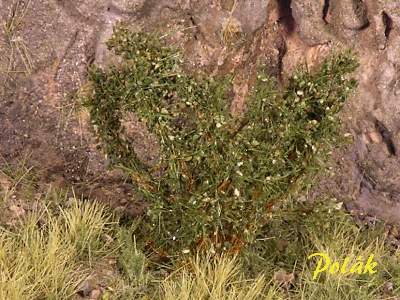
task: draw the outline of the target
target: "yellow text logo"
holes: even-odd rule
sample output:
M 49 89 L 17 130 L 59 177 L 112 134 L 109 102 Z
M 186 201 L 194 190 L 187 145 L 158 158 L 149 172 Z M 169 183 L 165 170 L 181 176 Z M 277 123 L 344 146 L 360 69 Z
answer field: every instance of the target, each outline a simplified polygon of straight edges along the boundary
M 351 258 L 346 257 L 343 262 L 334 261 L 325 253 L 320 252 L 316 253 L 312 253 L 307 259 L 318 258 L 317 264 L 315 269 L 313 273 L 313 281 L 317 278 L 319 274 L 323 272 L 327 272 L 331 274 L 368 274 L 372 274 L 376 273 L 377 262 L 374 261 L 374 256 L 372 253 L 369 257 L 365 263 L 362 257 L 357 257 L 355 262 L 351 263 Z

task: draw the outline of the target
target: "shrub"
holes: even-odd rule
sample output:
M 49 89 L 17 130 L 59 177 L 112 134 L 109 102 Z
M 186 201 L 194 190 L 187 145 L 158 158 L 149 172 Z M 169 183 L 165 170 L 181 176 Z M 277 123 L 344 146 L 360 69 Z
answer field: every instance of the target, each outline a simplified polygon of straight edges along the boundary
M 249 98 L 247 112 L 240 118 L 230 117 L 227 95 L 230 85 L 229 78 L 219 79 L 188 75 L 181 68 L 182 59 L 177 50 L 166 46 L 157 34 L 140 32 L 134 33 L 119 25 L 108 44 L 115 54 L 122 57 L 123 62 L 106 70 L 95 68 L 90 72 L 91 91 L 84 101 L 89 110 L 93 124 L 106 153 L 114 163 L 129 172 L 150 205 L 144 227 L 151 241 L 170 253 L 179 249 L 186 252 L 194 247 L 211 246 L 216 250 L 227 249 L 237 250 L 253 241 L 260 227 L 268 221 L 270 207 L 279 199 L 302 187 L 302 182 L 318 167 L 316 156 L 326 153 L 329 144 L 334 143 L 339 122 L 336 114 L 357 83 L 346 75 L 358 66 L 350 52 L 335 55 L 326 61 L 318 72 L 313 74 L 301 69 L 291 78 L 285 91 L 279 91 L 274 82 L 261 68 L 255 88 Z M 133 113 L 158 137 L 161 153 L 158 163 L 150 167 L 139 159 L 126 135 L 122 120 L 127 113 Z

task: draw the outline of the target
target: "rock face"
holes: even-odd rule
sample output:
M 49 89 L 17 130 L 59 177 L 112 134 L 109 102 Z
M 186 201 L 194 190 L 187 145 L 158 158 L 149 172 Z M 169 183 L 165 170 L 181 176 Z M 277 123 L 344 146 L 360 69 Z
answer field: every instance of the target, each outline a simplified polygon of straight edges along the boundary
M 329 27 L 324 18 L 324 4 L 320 1 L 298 0 L 300 1 L 292 1 L 291 6 L 293 17 L 297 25 L 297 32 L 302 40 L 304 42 L 309 46 L 314 46 L 319 44 L 323 44 L 329 42 L 332 38 L 329 33 Z
M 342 112 L 345 130 L 353 135 L 354 143 L 335 153 L 336 164 L 332 166 L 337 175 L 324 179 L 317 194 L 329 192 L 348 203 L 349 208 L 360 210 L 393 222 L 400 222 L 400 158 L 400 1 L 356 0 L 203 0 L 124 0 L 30 1 L 28 6 L 15 4 L 21 1 L 3 0 L 0 17 L 8 26 L 0 28 L 0 70 L 1 89 L 0 94 L 0 155 L 11 164 L 30 154 L 29 164 L 40 170 L 40 177 L 43 182 L 78 186 L 82 194 L 95 196 L 120 206 L 119 199 L 124 203 L 133 196 L 122 175 L 107 171 L 107 161 L 96 147 L 97 142 L 93 137 L 87 115 L 78 109 L 77 91 L 84 89 L 88 66 L 93 63 L 105 67 L 114 60 L 105 45 L 116 22 L 125 21 L 135 30 L 157 30 L 166 33 L 171 42 L 184 50 L 188 71 L 201 70 L 212 75 L 234 73 L 235 77 L 232 99 L 232 113 L 240 114 L 245 108 L 246 95 L 251 88 L 258 65 L 265 63 L 272 76 L 276 76 L 282 85 L 298 63 L 306 63 L 311 69 L 334 49 L 353 48 L 358 54 L 361 65 L 356 74 L 359 84 L 357 93 Z M 154 160 L 157 151 L 151 138 L 139 138 L 144 142 L 136 147 L 150 160 Z M 136 138 L 146 133 L 135 132 Z
M 251 34 L 260 28 L 265 25 L 265 22 L 267 18 L 268 10 L 269 0 L 258 0 L 250 1 L 242 0 L 236 2 L 236 6 L 232 7 L 232 15 L 242 24 L 243 32 L 247 34 Z
M 369 24 L 367 13 L 367 8 L 365 4 L 362 0 L 340 0 L 338 1 L 332 1 L 331 8 L 332 13 L 332 17 L 338 25 L 346 29 L 351 30 L 360 30 L 367 27 Z

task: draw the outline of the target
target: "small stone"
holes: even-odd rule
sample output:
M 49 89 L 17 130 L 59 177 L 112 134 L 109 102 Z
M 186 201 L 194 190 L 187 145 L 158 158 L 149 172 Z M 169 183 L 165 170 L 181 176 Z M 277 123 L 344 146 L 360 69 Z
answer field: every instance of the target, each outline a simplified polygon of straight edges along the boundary
M 11 189 L 12 184 L 10 180 L 4 175 L 0 173 L 0 189 L 8 191 Z
M 387 294 L 391 294 L 393 292 L 394 288 L 394 286 L 392 282 L 386 282 L 383 287 L 384 293 Z
M 86 280 L 80 286 L 78 290 L 78 294 L 82 297 L 89 297 L 87 296 L 91 295 L 92 289 L 92 285 L 90 281 Z
M 339 202 L 335 205 L 335 209 L 337 210 L 341 210 L 343 206 L 343 202 Z
M 370 141 L 369 137 L 365 134 L 363 133 L 361 137 L 363 143 L 365 144 L 369 144 L 370 142 Z
M 294 273 L 288 273 L 284 270 L 280 270 L 276 272 L 275 271 L 273 278 L 276 283 L 286 286 L 290 284 L 294 281 L 295 275 L 294 277 Z
M 24 216 L 25 214 L 25 209 L 17 205 L 11 205 L 9 208 L 9 210 L 13 213 L 13 217 L 19 218 L 20 217 Z
M 90 299 L 92 300 L 96 300 L 100 298 L 101 296 L 101 291 L 99 289 L 95 289 L 91 291 L 90 295 Z
M 374 131 L 369 133 L 369 137 L 371 141 L 371 142 L 377 144 L 382 142 L 382 137 L 378 132 Z
M 285 251 L 285 250 L 289 244 L 286 240 L 284 240 L 278 239 L 276 243 L 277 249 L 281 252 Z

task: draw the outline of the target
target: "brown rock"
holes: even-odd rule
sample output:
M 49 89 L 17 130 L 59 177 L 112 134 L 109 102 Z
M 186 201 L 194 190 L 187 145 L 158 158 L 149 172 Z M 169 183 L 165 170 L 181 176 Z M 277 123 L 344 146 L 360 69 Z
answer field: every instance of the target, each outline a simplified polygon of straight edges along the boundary
M 152 134 L 149 131 L 145 125 L 141 122 L 138 119 L 133 113 L 127 113 L 122 117 L 121 124 L 125 130 L 124 134 L 124 138 L 128 141 L 132 143 L 135 153 L 139 159 L 144 163 L 149 166 L 154 166 L 158 161 L 160 154 L 160 150 L 157 138 Z
M 366 7 L 362 0 L 340 0 L 336 1 L 332 1 L 330 6 L 331 6 L 332 21 L 336 27 L 336 32 L 339 34 L 345 33 L 347 35 L 345 31 L 348 30 L 349 32 L 356 31 L 366 28 L 369 24 Z
M 255 0 L 251 1 L 245 0 L 238 0 L 233 15 L 242 25 L 243 32 L 247 34 L 253 34 L 256 30 L 260 28 L 265 24 L 267 20 L 268 14 L 267 8 L 270 0 Z
M 221 8 L 225 10 L 230 12 L 234 7 L 235 1 L 236 0 L 220 0 L 220 2 Z
M 369 133 L 369 137 L 372 143 L 378 144 L 382 142 L 382 138 L 381 134 L 377 133 L 379 132 L 374 131 Z
M 275 271 L 273 278 L 276 283 L 281 284 L 285 286 L 287 286 L 293 282 L 295 277 L 294 273 L 288 273 L 284 270 L 280 270 L 276 272 Z
M 15 218 L 19 218 L 25 215 L 26 212 L 24 208 L 20 206 L 16 205 L 14 205 L 14 204 L 10 206 L 9 209 L 13 214 L 14 219 Z
M 90 294 L 90 298 L 91 300 L 95 300 L 100 299 L 102 293 L 101 292 L 99 289 L 96 289 L 92 290 Z
M 9 191 L 11 188 L 12 184 L 8 177 L 6 176 L 2 173 L 0 173 L 0 189 L 2 190 Z
M 297 31 L 301 39 L 309 46 L 314 46 L 319 44 L 323 44 L 329 42 L 332 38 L 328 32 L 328 28 L 324 21 L 322 17 L 323 5 L 321 1 L 309 0 L 298 0 L 291 2 L 291 8 L 293 17 L 297 26 Z

